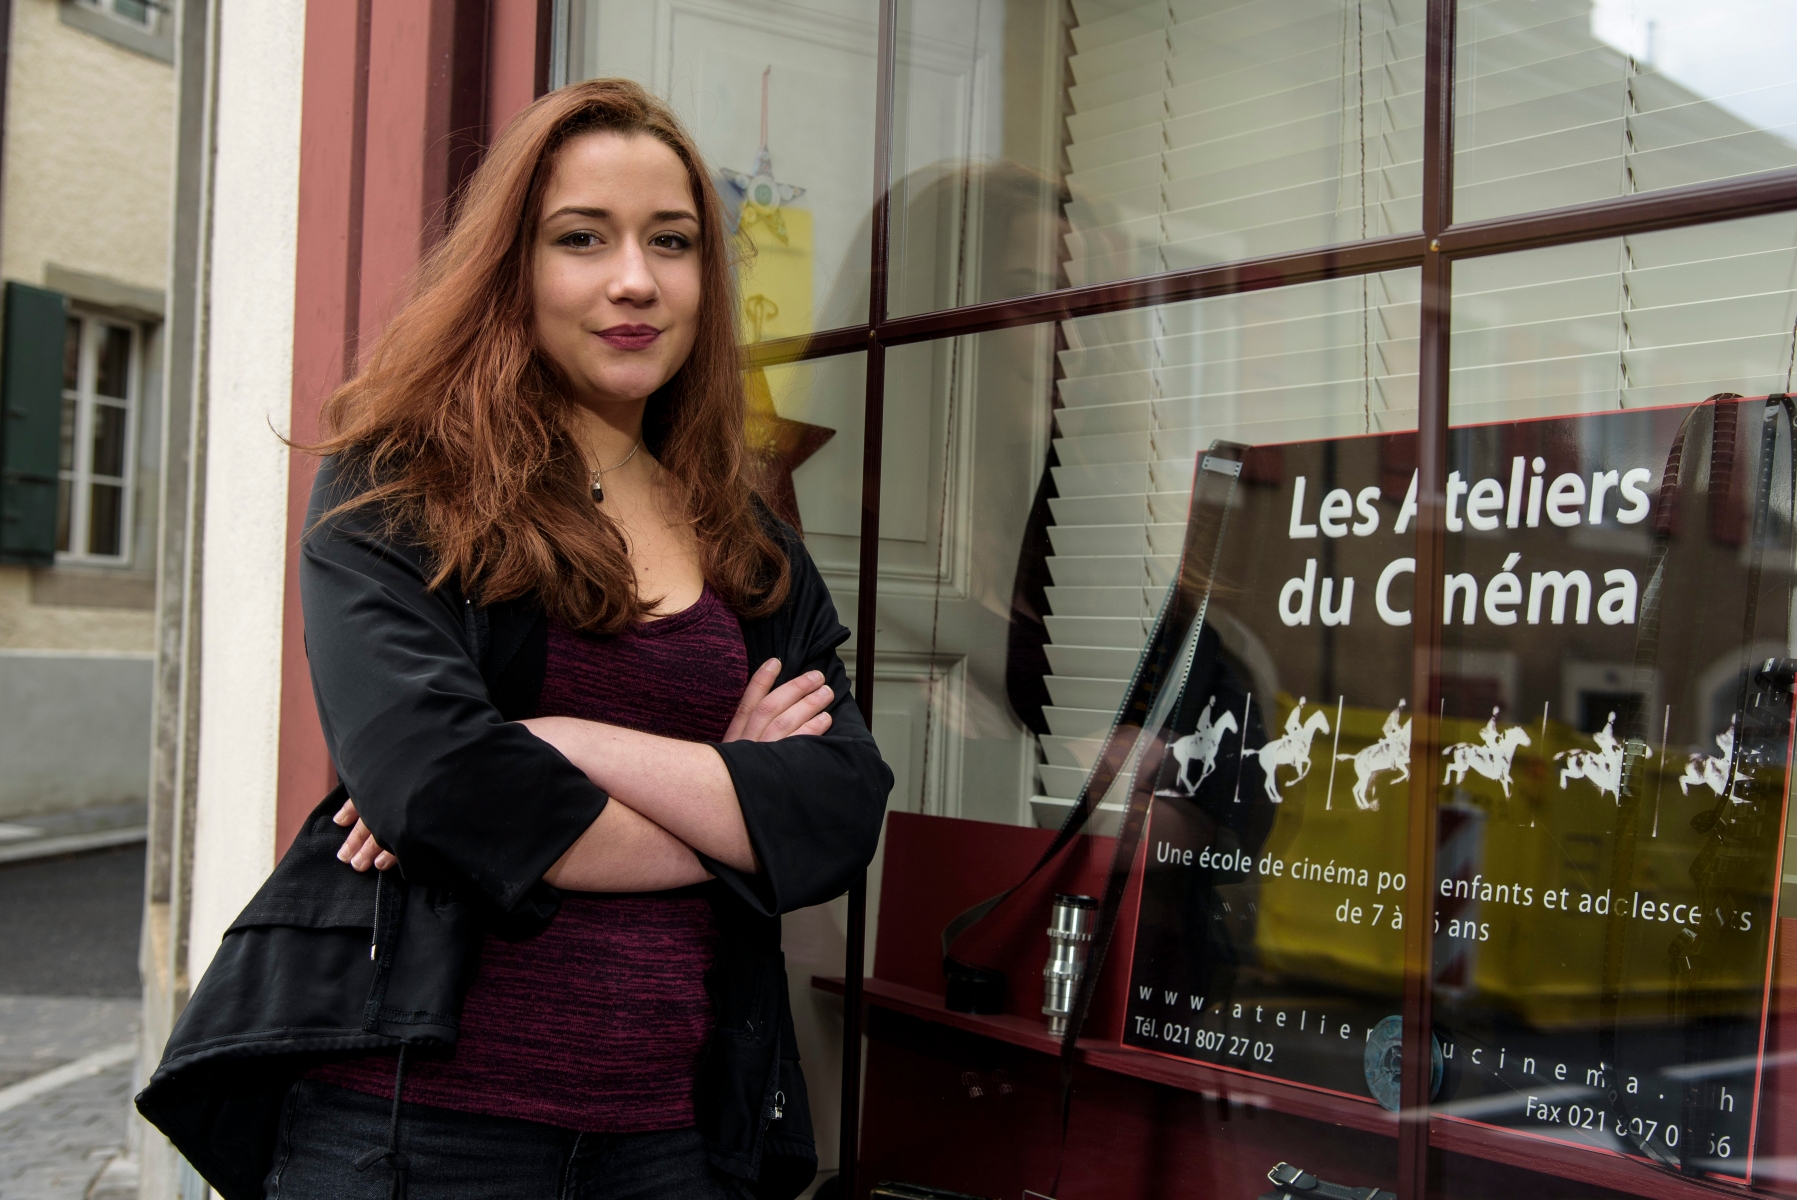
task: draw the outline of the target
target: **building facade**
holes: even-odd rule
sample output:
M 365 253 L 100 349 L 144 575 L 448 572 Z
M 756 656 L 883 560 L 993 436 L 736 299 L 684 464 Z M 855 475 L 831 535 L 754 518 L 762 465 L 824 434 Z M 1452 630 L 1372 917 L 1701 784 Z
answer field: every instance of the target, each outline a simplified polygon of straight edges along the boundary
M 319 405 L 381 325 L 493 130 L 542 90 L 594 75 L 635 77 L 676 106 L 721 180 L 744 256 L 741 317 L 758 429 L 806 427 L 802 454 L 768 434 L 808 544 L 854 636 L 842 653 L 897 781 L 883 853 L 849 897 L 786 919 L 788 972 L 828 1186 L 861 1197 L 883 1179 L 971 1195 L 1281 1195 L 1283 1160 L 1336 1184 L 1403 1196 L 1792 1194 L 1794 1005 L 1787 831 L 1791 545 L 1789 394 L 1797 345 L 1797 33 L 1785 9 L 1745 0 L 1705 12 L 1643 0 L 979 0 L 403 0 L 263 8 L 182 0 L 173 242 L 164 350 L 172 464 L 161 472 L 146 1042 L 152 1052 L 228 924 L 333 779 L 310 701 L 292 569 L 311 464 L 277 437 L 310 438 Z M 1090 897 L 1092 966 L 1063 1045 L 1039 1003 L 1055 893 Z M 1186 628 L 1241 708 L 1184 703 Z M 147 1146 L 146 1188 L 174 1195 L 178 1164 Z M 967 907 L 1016 887 L 987 920 L 945 929 Z M 1219 763 L 1234 793 L 1203 807 Z
M 0 231 L 0 270 L 9 284 L 23 285 L 5 354 L 20 373 L 9 377 L 4 543 L 0 547 L 0 728 L 0 817 L 144 802 L 151 715 L 156 539 L 162 436 L 162 329 L 169 248 L 175 84 L 171 24 L 150 7 L 23 0 L 11 6 L 5 108 L 5 216 Z

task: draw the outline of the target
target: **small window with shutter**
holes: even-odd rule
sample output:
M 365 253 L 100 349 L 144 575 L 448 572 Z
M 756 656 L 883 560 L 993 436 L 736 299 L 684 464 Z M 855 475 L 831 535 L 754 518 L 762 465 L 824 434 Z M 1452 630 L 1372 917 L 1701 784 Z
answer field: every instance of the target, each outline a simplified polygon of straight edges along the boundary
M 141 331 L 132 322 L 75 311 L 70 312 L 63 324 L 56 501 L 55 551 L 58 561 L 121 565 L 129 560 L 132 524 L 133 454 L 140 369 L 139 350 Z
M 41 564 L 52 562 L 58 540 L 59 452 L 65 439 L 63 411 L 67 301 L 60 293 L 10 281 L 5 285 L 4 338 L 0 348 L 0 401 L 5 417 L 0 423 L 0 561 Z

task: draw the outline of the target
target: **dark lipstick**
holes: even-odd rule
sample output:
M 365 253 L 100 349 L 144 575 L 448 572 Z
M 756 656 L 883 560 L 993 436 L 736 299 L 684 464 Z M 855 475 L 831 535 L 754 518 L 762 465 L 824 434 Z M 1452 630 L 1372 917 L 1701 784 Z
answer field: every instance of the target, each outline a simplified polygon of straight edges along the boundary
M 598 336 L 615 348 L 634 351 L 647 348 L 659 337 L 661 330 L 653 326 L 637 324 L 621 324 L 599 331 Z

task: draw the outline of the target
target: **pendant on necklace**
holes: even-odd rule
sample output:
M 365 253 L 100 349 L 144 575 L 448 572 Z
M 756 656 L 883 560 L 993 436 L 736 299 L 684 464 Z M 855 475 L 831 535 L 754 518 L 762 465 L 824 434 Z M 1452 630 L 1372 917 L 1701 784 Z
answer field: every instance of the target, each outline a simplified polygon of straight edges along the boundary
M 606 468 L 602 466 L 593 468 L 591 472 L 591 492 L 593 500 L 596 504 L 604 502 L 603 476 L 610 471 L 616 471 L 631 461 L 637 451 L 642 445 L 640 436 L 625 457 L 612 467 Z

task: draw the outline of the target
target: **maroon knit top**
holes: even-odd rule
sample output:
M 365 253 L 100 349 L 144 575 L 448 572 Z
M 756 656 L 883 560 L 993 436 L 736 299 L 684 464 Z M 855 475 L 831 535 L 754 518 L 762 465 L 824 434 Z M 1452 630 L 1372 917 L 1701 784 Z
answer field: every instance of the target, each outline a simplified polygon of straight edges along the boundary
M 467 1112 L 526 1119 L 583 1132 L 621 1133 L 684 1128 L 694 1124 L 693 1081 L 715 1019 L 703 979 L 713 960 L 718 932 L 702 886 L 642 895 L 566 893 L 556 916 L 539 936 L 515 943 L 488 936 L 462 1012 L 457 1043 L 450 1054 L 409 1058 L 404 1099 Z M 747 681 L 746 653 L 738 619 L 709 586 L 692 607 L 614 636 L 588 636 L 550 622 L 546 671 L 537 715 L 570 716 L 693 741 L 716 741 L 724 735 Z M 392 1096 L 394 1058 L 373 1056 L 317 1068 L 309 1077 L 370 1094 Z

